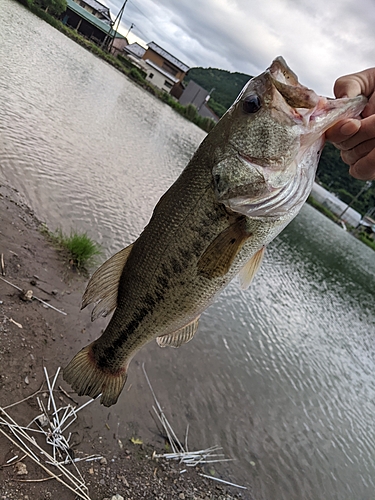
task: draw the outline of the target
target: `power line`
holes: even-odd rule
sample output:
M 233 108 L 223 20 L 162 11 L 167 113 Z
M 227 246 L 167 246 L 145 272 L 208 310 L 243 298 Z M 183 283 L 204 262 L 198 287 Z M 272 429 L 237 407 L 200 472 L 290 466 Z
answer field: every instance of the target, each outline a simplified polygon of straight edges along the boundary
M 140 9 L 139 8 L 132 0 L 129 0 L 132 5 L 145 17 L 151 22 L 154 22 Z

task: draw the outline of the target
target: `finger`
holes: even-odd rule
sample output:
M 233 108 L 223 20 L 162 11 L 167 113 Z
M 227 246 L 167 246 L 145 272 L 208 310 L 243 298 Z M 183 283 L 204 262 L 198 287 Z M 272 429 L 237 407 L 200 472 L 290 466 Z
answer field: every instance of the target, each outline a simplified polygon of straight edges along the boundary
M 357 146 L 352 149 L 346 151 L 342 151 L 341 156 L 344 162 L 350 165 L 354 165 L 358 161 L 371 153 L 371 151 L 375 149 L 375 139 L 373 139 L 368 141 L 362 142 Z
M 353 165 L 350 168 L 349 173 L 354 177 L 361 180 L 375 180 L 375 149 L 370 154 L 359 160 Z
M 365 118 L 375 114 L 375 91 L 370 97 L 368 102 L 361 115 L 361 116 Z
M 362 94 L 368 97 L 374 92 L 375 86 L 375 68 L 372 68 L 356 73 L 344 76 L 337 79 L 334 86 L 334 92 L 336 97 L 354 97 L 358 95 Z
M 356 120 L 352 120 L 359 123 L 360 127 L 356 133 L 335 145 L 341 150 L 350 150 L 357 147 L 361 143 L 375 139 L 375 115 L 373 115 L 360 121 Z M 342 128 L 347 127 L 345 123 Z
M 337 146 L 341 143 L 357 133 L 361 126 L 361 120 L 349 119 L 347 120 L 343 120 L 339 122 L 331 128 L 327 130 L 326 135 L 327 140 L 333 143 Z

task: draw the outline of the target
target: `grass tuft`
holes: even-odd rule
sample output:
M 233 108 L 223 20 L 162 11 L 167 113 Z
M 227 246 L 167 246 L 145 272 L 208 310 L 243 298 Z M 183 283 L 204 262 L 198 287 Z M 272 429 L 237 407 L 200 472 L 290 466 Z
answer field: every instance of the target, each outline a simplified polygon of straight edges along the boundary
M 48 235 L 48 236 L 56 246 L 67 252 L 67 255 L 70 263 L 79 270 L 87 270 L 88 268 L 96 263 L 96 258 L 102 254 L 102 248 L 88 236 L 86 232 L 80 232 L 72 230 L 69 235 L 64 234 L 60 228 L 54 232 L 51 232 L 43 225 L 42 232 Z
M 86 267 L 96 259 L 94 258 L 101 254 L 101 249 L 97 243 L 90 239 L 87 233 L 78 233 L 72 231 L 70 235 L 66 236 L 62 235 L 60 243 L 70 254 L 73 261 L 75 265 L 79 268 Z

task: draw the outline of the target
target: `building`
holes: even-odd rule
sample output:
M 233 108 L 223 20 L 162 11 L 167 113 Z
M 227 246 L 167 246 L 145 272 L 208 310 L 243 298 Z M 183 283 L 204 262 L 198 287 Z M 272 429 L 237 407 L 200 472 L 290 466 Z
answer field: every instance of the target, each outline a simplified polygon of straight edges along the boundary
M 96 0 L 75 0 L 75 2 L 85 10 L 93 15 L 108 25 L 112 25 L 112 20 L 110 14 L 110 10 L 108 7 Z M 70 3 L 72 2 L 68 2 L 68 4 Z
M 360 222 L 362 218 L 361 214 L 350 207 L 336 196 L 328 191 L 317 183 L 314 183 L 311 194 L 313 198 L 327 208 L 338 217 L 341 216 L 341 219 L 346 223 L 356 228 Z
M 129 58 L 131 62 L 141 69 L 146 73 L 146 79 L 156 87 L 170 94 L 171 90 L 179 86 L 189 68 L 188 66 L 158 45 L 154 42 L 150 42 L 146 49 L 137 43 L 130 44 L 124 47 L 122 54 Z
M 375 207 L 374 207 L 370 209 L 369 209 L 367 213 L 363 217 L 360 222 L 360 226 L 366 233 L 370 235 L 371 238 L 375 240 Z
M 169 93 L 174 86 L 182 81 L 189 67 L 171 54 L 158 45 L 154 42 L 150 42 L 147 49 L 141 58 L 146 63 L 145 70 L 147 74 L 146 79 L 159 88 Z
M 146 49 L 136 42 L 130 44 L 125 47 L 124 48 L 125 55 L 126 55 L 135 59 L 136 60 L 141 60 L 144 55 L 146 51 Z
M 116 32 L 112 28 L 112 21 L 109 8 L 102 4 L 96 0 L 67 0 L 67 8 L 65 12 L 62 16 L 62 22 L 75 30 L 79 33 L 100 46 L 105 48 L 109 46 L 113 39 L 113 52 L 121 52 L 128 43 L 126 37 Z
M 183 91 L 179 99 L 180 104 L 184 105 L 193 104 L 197 109 L 198 113 L 200 116 L 209 118 L 217 122 L 219 118 L 208 106 L 207 104 L 210 98 L 210 92 L 209 92 L 192 80 L 190 80 L 187 86 Z

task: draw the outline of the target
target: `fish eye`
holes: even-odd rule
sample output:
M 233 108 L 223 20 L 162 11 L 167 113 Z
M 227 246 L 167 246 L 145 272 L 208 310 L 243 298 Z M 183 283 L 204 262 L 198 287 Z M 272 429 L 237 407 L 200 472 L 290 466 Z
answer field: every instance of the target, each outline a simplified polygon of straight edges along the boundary
M 243 110 L 246 113 L 252 114 L 257 112 L 261 107 L 261 102 L 259 97 L 258 96 L 253 94 L 248 96 L 244 99 L 242 104 Z

